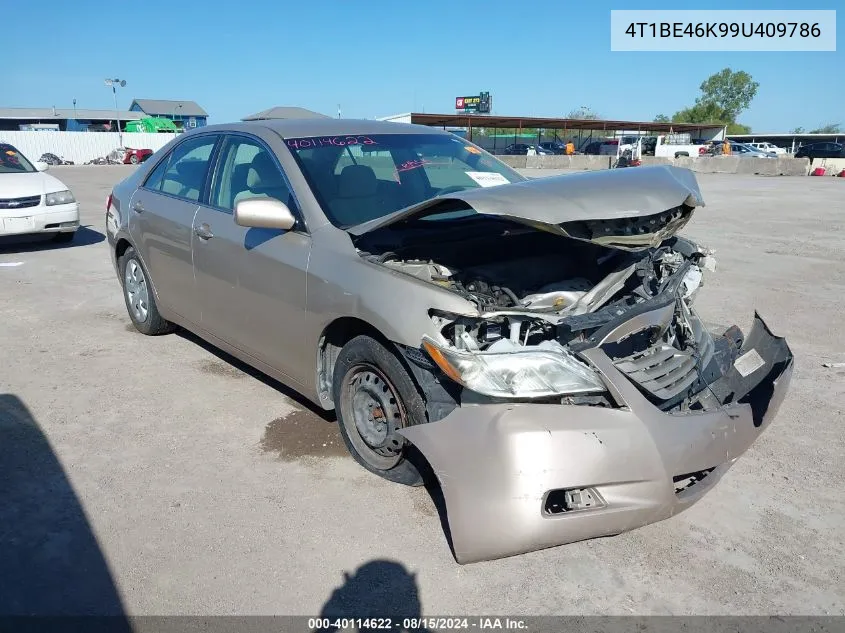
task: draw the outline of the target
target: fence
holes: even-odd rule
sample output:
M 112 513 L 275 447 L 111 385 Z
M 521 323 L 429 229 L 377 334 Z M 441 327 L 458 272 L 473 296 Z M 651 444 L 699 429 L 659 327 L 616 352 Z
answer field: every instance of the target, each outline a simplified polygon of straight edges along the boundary
M 119 133 L 115 132 L 75 132 L 53 131 L 0 131 L 0 142 L 10 143 L 31 161 L 37 161 L 43 153 L 51 153 L 80 164 L 98 157 L 105 156 L 120 145 Z M 123 145 L 130 148 L 158 150 L 175 137 L 169 133 L 134 133 L 123 133 Z

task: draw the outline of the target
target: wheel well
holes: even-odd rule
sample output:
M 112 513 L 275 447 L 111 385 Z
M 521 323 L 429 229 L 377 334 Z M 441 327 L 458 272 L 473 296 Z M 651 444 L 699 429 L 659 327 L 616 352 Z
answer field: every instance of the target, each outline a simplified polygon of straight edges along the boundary
M 342 317 L 329 324 L 320 336 L 317 355 L 317 390 L 320 404 L 328 411 L 334 408 L 332 393 L 333 370 L 338 356 L 344 345 L 357 336 L 366 335 L 378 340 L 391 350 L 392 345 L 380 331 L 365 321 L 354 317 Z
M 132 244 L 127 240 L 122 238 L 117 242 L 115 249 L 116 257 L 118 260 L 122 257 L 125 252 Z

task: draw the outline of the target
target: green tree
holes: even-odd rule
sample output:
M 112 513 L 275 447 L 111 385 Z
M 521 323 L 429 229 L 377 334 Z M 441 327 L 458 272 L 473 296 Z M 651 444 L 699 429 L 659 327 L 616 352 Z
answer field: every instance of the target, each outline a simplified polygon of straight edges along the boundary
M 740 134 L 748 134 L 752 132 L 751 128 L 752 127 L 737 123 L 727 123 L 727 132 L 729 135 Z
M 736 122 L 738 115 L 747 108 L 756 94 L 759 84 L 745 71 L 733 71 L 728 67 L 707 78 L 700 86 L 701 93 L 693 105 L 676 112 L 671 118 L 671 122 L 682 123 L 728 125 L 728 133 L 738 134 L 751 132 L 751 128 Z M 664 115 L 657 115 L 655 122 L 668 122 L 669 118 Z
M 711 102 L 706 103 L 699 101 L 694 105 L 677 112 L 672 116 L 672 122 L 681 123 L 706 123 L 723 124 L 731 122 L 722 108 L 716 104 Z
M 668 123 L 671 121 L 669 117 L 667 115 L 663 114 L 659 114 L 654 117 L 653 121 L 657 123 Z
M 596 113 L 586 106 L 582 106 L 569 112 L 565 117 L 569 119 L 592 120 L 597 120 L 601 118 L 599 114 Z
M 790 130 L 790 133 L 795 134 L 802 134 L 806 131 L 805 130 L 804 128 L 799 126 Z
M 812 130 L 808 133 L 815 134 L 839 134 L 842 130 L 842 126 L 838 123 L 828 123 L 828 124 Z
M 741 112 L 747 109 L 756 95 L 759 85 L 746 71 L 733 71 L 728 67 L 708 77 L 700 86 L 701 96 L 697 99 L 696 104 L 713 105 L 721 110 L 726 122 L 733 123 Z

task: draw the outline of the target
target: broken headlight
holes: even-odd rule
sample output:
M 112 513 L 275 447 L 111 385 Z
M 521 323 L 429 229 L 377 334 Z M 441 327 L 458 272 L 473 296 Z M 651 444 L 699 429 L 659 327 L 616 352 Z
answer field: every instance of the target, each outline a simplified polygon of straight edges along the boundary
M 522 350 L 503 353 L 462 351 L 441 346 L 426 335 L 421 344 L 431 358 L 448 377 L 472 391 L 492 397 L 505 398 L 530 398 L 603 392 L 607 391 L 601 379 L 593 370 L 570 355 L 563 347 L 556 343 L 543 349 Z

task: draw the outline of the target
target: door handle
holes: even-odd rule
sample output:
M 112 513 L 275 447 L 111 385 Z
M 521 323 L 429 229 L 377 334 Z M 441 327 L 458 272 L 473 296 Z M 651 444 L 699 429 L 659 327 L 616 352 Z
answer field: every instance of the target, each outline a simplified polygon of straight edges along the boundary
M 132 207 L 134 211 L 138 213 L 142 213 L 144 211 L 144 207 L 140 201 L 136 201 Z
M 206 240 L 210 239 L 214 237 L 214 235 L 211 231 L 209 225 L 205 223 L 195 228 L 194 233 L 201 239 Z

